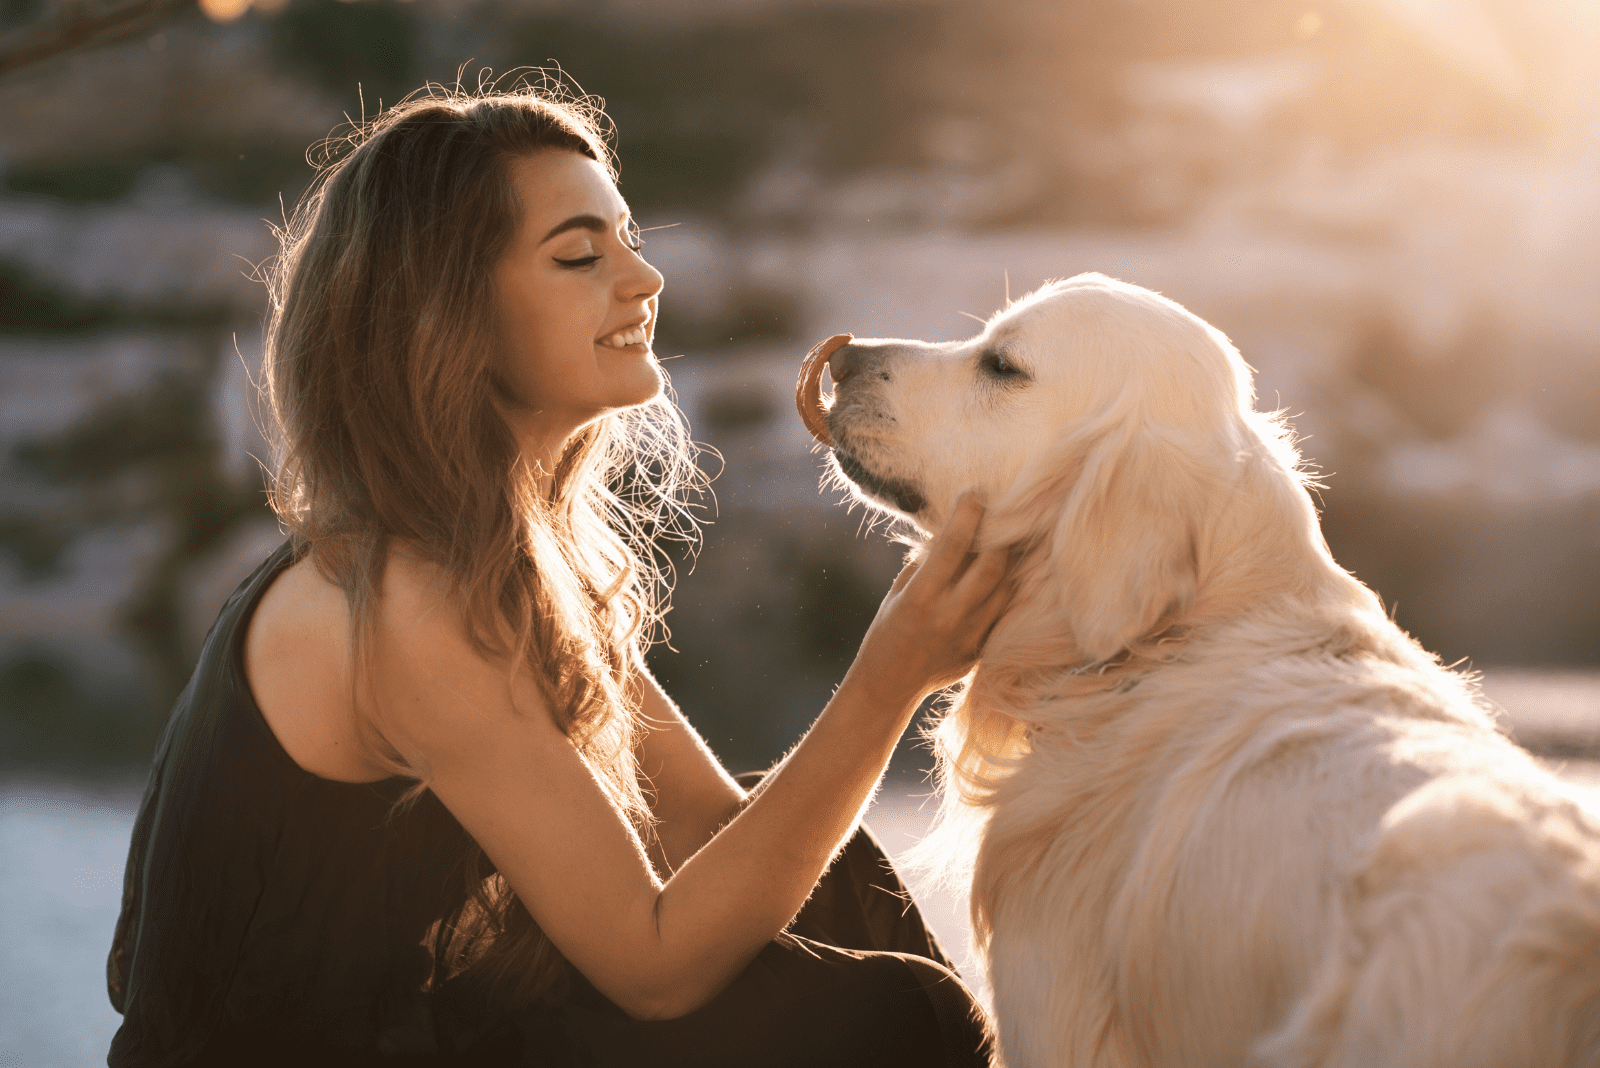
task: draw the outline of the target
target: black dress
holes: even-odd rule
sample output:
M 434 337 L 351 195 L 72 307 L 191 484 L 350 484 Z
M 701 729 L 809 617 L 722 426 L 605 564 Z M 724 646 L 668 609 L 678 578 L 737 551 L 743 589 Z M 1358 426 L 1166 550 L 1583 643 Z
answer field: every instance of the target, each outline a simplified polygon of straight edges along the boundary
M 160 742 L 132 836 L 121 911 L 108 964 L 110 1000 L 125 1017 L 107 1057 L 112 1068 L 201 1065 L 695 1065 L 986 1065 L 981 1012 L 958 979 L 877 844 L 864 830 L 852 839 L 795 922 L 714 1002 L 676 1021 L 634 1022 L 571 968 L 567 994 L 514 1012 L 491 1012 L 466 975 L 442 982 L 437 976 L 428 931 L 457 914 L 467 898 L 461 860 L 472 852 L 466 832 L 430 792 L 408 807 L 395 805 L 412 783 L 403 777 L 359 785 L 323 779 L 301 769 L 280 746 L 251 697 L 244 670 L 244 638 L 251 614 L 269 583 L 293 561 L 285 544 L 239 587 L 221 612 Z

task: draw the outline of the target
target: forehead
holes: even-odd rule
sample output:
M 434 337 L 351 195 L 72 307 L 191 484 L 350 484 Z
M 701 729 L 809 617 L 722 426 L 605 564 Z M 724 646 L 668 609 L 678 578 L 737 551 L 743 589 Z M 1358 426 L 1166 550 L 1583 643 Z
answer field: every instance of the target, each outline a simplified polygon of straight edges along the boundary
M 1003 311 L 992 318 L 987 327 L 988 340 L 995 344 L 1023 341 L 1030 329 L 1037 325 L 1039 320 L 1047 318 L 1059 309 L 1058 304 L 1047 297 L 1042 299 L 1023 301 Z
M 602 164 L 579 153 L 562 149 L 547 149 L 514 160 L 511 167 L 511 182 L 525 223 L 540 236 L 551 226 L 575 215 L 595 215 L 608 220 L 620 220 L 629 213 L 626 204 Z

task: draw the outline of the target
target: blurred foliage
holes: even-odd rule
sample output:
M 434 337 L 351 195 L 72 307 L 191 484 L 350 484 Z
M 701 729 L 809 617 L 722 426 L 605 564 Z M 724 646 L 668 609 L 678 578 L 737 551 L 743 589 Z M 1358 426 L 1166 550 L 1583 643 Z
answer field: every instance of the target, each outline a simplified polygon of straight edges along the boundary
M 703 407 L 704 417 L 708 429 L 714 432 L 723 432 L 763 428 L 778 414 L 771 397 L 767 391 L 733 388 L 716 391 L 706 398 Z
M 0 29 L 14 28 L 31 22 L 42 14 L 46 7 L 46 0 L 0 0 Z
M 795 566 L 798 600 L 799 637 L 805 649 L 822 661 L 824 670 L 831 669 L 841 675 L 852 661 L 861 641 L 874 618 L 885 591 L 874 586 L 848 554 L 836 552 L 831 554 L 807 556 L 797 561 Z
M 834 172 L 912 161 L 911 122 L 922 104 L 916 81 L 903 77 L 906 66 L 928 50 L 936 23 L 932 6 L 772 6 L 723 21 L 620 19 L 599 6 L 518 21 L 512 8 L 483 16 L 508 22 L 506 53 L 521 63 L 560 66 L 580 87 L 603 96 L 617 128 L 623 190 L 637 212 L 725 205 L 775 151 L 797 137 L 810 143 L 814 162 Z
M 161 720 L 135 697 L 87 690 L 70 667 L 44 651 L 23 649 L 0 663 L 0 768 L 23 766 L 73 773 L 89 773 L 147 761 L 159 735 Z
M 397 102 L 417 87 L 421 21 L 414 7 L 400 0 L 296 0 L 269 20 L 272 53 L 285 69 L 300 73 L 332 95 L 353 116 L 376 114 L 380 100 L 386 105 Z
M 148 158 L 142 153 L 135 155 L 56 161 L 30 161 L 6 171 L 5 187 L 12 192 L 51 196 L 70 201 L 89 202 L 117 200 L 131 191 L 140 172 L 147 164 Z
M 1352 361 L 1351 378 L 1377 392 L 1414 427 L 1435 440 L 1446 440 L 1469 430 L 1487 410 L 1500 400 L 1510 385 L 1511 370 L 1504 358 L 1504 339 L 1487 323 L 1472 323 L 1455 342 L 1439 351 L 1423 351 L 1390 316 L 1379 316 L 1369 325 Z
M 656 332 L 655 344 L 658 351 L 669 352 L 682 348 L 714 353 L 732 346 L 762 342 L 793 341 L 800 331 L 800 315 L 795 296 L 789 293 L 770 289 L 745 289 L 734 294 L 717 314 L 707 317 L 696 317 L 667 301 Z
M 1364 493 L 1357 487 L 1325 493 L 1322 529 L 1337 560 L 1379 594 L 1397 622 L 1447 663 L 1476 656 L 1479 668 L 1487 664 L 1593 665 L 1600 646 L 1600 599 L 1571 592 L 1600 590 L 1600 500 L 1549 501 L 1520 508 L 1485 510 L 1475 501 L 1445 507 L 1436 500 L 1409 500 Z M 1535 626 L 1496 625 L 1496 621 L 1525 620 L 1531 608 L 1541 617 Z
M 28 579 L 48 578 L 59 574 L 62 555 L 72 540 L 72 532 L 63 524 L 35 515 L 24 517 L 0 517 L 0 549 L 9 555 L 22 575 Z
M 745 510 L 724 515 L 708 530 L 705 549 L 692 571 L 685 566 L 674 599 L 672 646 L 658 645 L 650 649 L 649 667 L 730 769 L 741 771 L 768 767 L 791 748 L 825 705 L 855 655 L 898 566 L 900 547 L 861 529 L 859 515 L 826 519 L 809 510 L 759 515 Z M 919 778 L 930 769 L 933 761 L 920 733 L 937 698 L 928 698 L 917 723 L 899 742 L 889 768 L 892 776 Z M 728 438 L 729 452 L 739 448 Z
M 1460 70 L 1361 4 L 1318 8 L 1315 34 L 1302 31 L 1308 8 L 1298 0 L 1124 0 L 1113 2 L 923 0 L 919 3 L 766 5 L 723 19 L 643 15 L 608 4 L 543 5 L 534 13 L 510 0 L 473 5 L 449 17 L 401 0 L 293 0 L 278 13 L 252 13 L 238 27 L 261 35 L 277 69 L 317 86 L 353 118 L 411 94 L 425 79 L 472 81 L 479 65 L 559 67 L 582 88 L 603 97 L 616 124 L 624 192 L 639 212 L 701 208 L 738 216 L 737 199 L 766 167 L 813 169 L 827 176 L 946 167 L 974 176 L 1016 167 L 1028 180 L 971 209 L 962 224 L 988 228 L 1074 223 L 1140 226 L 1180 221 L 1228 179 L 1268 168 L 1312 136 L 1352 154 L 1414 135 L 1509 141 L 1538 135 L 1537 101 L 1502 94 Z M 285 145 L 243 127 L 224 144 L 171 133 L 167 142 L 112 156 L 56 152 L 54 158 L 13 160 L 7 188 L 80 200 L 111 200 L 131 190 L 141 169 L 156 162 L 184 166 L 207 194 L 253 203 L 298 194 L 309 177 L 301 144 Z M 1258 125 L 1219 126 L 1200 117 L 1201 103 L 1152 104 L 1128 92 L 1128 70 L 1141 63 L 1227 62 L 1265 55 L 1301 56 L 1314 65 L 1312 88 Z
M 943 16 L 941 38 L 955 45 L 967 62 L 963 70 L 984 70 L 984 78 L 948 78 L 949 94 L 966 98 L 1007 127 L 1019 114 L 1034 120 L 1047 111 L 1065 128 L 1114 128 L 1141 119 L 1139 100 L 1127 92 L 1126 70 L 1139 63 L 1229 62 L 1296 52 L 1316 59 L 1317 82 L 1300 102 L 1281 112 L 1264 142 L 1284 142 L 1283 134 L 1316 132 L 1352 151 L 1426 132 L 1461 139 L 1518 139 L 1527 128 L 1533 101 L 1504 95 L 1425 46 L 1403 24 L 1365 4 L 1309 5 L 1302 0 L 1127 0 L 1103 3 L 1051 0 L 1012 0 L 989 4 L 954 3 L 938 5 Z M 1307 33 L 1303 19 L 1314 13 L 1314 30 Z
M 114 302 L 87 298 L 42 280 L 24 266 L 13 261 L 0 260 L 0 333 L 69 333 L 102 329 L 116 322 L 122 310 Z
M 123 301 L 88 298 L 42 278 L 17 262 L 0 258 L 0 333 L 36 336 L 94 332 L 113 327 L 193 328 L 219 327 L 229 319 L 229 309 L 222 305 L 132 304 Z
M 178 592 L 179 573 L 186 564 L 214 546 L 245 517 L 262 513 L 265 501 L 260 489 L 242 487 L 225 478 L 219 469 L 205 381 L 177 375 L 165 377 L 139 395 L 123 397 L 90 414 L 57 436 L 22 443 L 13 450 L 14 462 L 24 470 L 76 491 L 72 503 L 59 511 L 45 510 L 25 525 L 10 519 L 0 543 L 27 573 L 46 574 L 59 565 L 61 551 L 79 530 L 115 521 L 157 515 L 173 525 L 167 548 L 153 575 L 125 608 L 127 631 L 152 659 L 175 695 L 192 668 L 182 640 Z
M 152 166 L 177 166 L 192 177 L 196 191 L 219 199 L 256 204 L 272 200 L 281 194 L 291 204 L 313 175 L 302 146 L 277 145 L 244 138 L 237 142 L 175 141 L 114 154 L 32 160 L 17 164 L 5 172 L 5 187 L 12 192 L 47 195 L 74 202 L 105 202 L 118 200 L 134 191 L 140 179 Z
M 1538 131 L 1533 105 L 1480 84 L 1375 14 L 1353 5 L 1318 10 L 1317 31 L 1307 37 L 1301 0 L 1144 0 L 1106 4 L 1024 0 L 982 4 L 934 0 L 919 4 L 771 6 L 722 20 L 623 17 L 607 5 L 569 6 L 557 13 L 523 18 L 512 4 L 477 8 L 478 36 L 502 38 L 501 55 L 518 64 L 558 65 L 584 89 L 602 95 L 617 126 L 623 190 L 640 212 L 695 208 L 728 211 L 762 168 L 793 165 L 832 175 L 945 168 L 978 176 L 1018 167 L 1030 180 L 974 208 L 965 222 L 983 228 L 1069 224 L 1136 226 L 1167 225 L 1189 216 L 1226 180 L 1279 163 L 1312 135 L 1351 154 L 1408 136 L 1517 140 Z M 1128 92 L 1128 70 L 1139 63 L 1222 62 L 1291 52 L 1313 63 L 1314 85 L 1297 102 L 1275 110 L 1265 127 L 1218 128 L 1185 100 L 1154 107 Z
M 59 435 L 20 444 L 13 452 L 22 466 L 60 484 L 76 486 L 100 486 L 136 468 L 177 463 L 187 468 L 210 464 L 215 445 L 206 425 L 209 409 L 200 384 L 185 376 L 170 375 L 139 395 L 122 397 L 88 415 Z M 151 504 L 204 503 L 181 495 L 171 500 L 151 500 Z
M 927 175 L 972 179 L 976 192 L 959 211 L 915 217 L 922 205 L 871 222 L 978 229 L 1089 227 L 1124 230 L 1185 225 L 1223 192 L 1272 177 L 1309 145 L 1327 146 L 1333 167 L 1409 139 L 1516 143 L 1540 136 L 1537 94 L 1498 94 L 1363 5 L 1320 5 L 1308 34 L 1304 0 L 934 0 L 753 5 L 721 18 L 580 1 L 534 5 L 494 0 L 446 9 L 396 0 L 293 0 L 276 14 L 255 10 L 227 28 L 199 23 L 193 51 L 136 49 L 135 65 L 162 65 L 184 105 L 226 116 L 102 141 L 76 134 L 5 163 L 5 190 L 87 204 L 185 192 L 264 208 L 281 193 L 291 204 L 310 177 L 303 141 L 286 143 L 281 112 L 208 97 L 186 81 L 205 49 L 237 47 L 248 78 L 292 83 L 271 99 L 293 101 L 310 85 L 355 118 L 405 97 L 426 79 L 473 81 L 478 64 L 556 66 L 604 101 L 616 125 L 623 190 L 638 213 L 699 212 L 730 228 L 812 226 L 855 181 L 901 189 Z M 783 751 L 826 699 L 872 618 L 896 549 L 854 541 L 856 519 L 841 517 L 840 531 L 785 528 L 793 516 L 724 515 L 679 591 L 674 645 L 653 650 L 651 663 L 733 765 L 759 766 Z M 63 433 L 21 444 L 7 462 L 51 484 L 51 503 L 31 514 L 0 514 L 0 547 L 26 579 L 57 575 L 73 541 L 87 529 L 152 517 L 172 526 L 166 555 L 125 610 L 125 629 L 158 666 L 169 700 L 191 667 L 179 636 L 178 593 L 182 571 L 263 506 L 260 491 L 234 485 L 218 470 L 206 377 L 174 376 L 100 409 Z M 1591 662 L 1600 644 L 1600 609 L 1549 584 L 1600 587 L 1600 517 L 1586 504 L 1480 516 L 1343 489 L 1363 481 L 1352 457 L 1326 500 L 1326 532 L 1339 558 L 1387 597 L 1401 622 L 1449 658 L 1467 651 L 1477 609 L 1457 592 L 1468 574 L 1488 607 L 1547 601 L 1560 616 L 1556 641 L 1506 636 L 1496 655 L 1545 662 Z M 1506 338 L 1485 321 L 1427 353 L 1390 318 L 1374 316 L 1349 368 L 1353 384 L 1382 398 L 1415 433 L 1443 442 L 1471 427 L 1506 391 Z M 144 752 L 153 720 L 107 706 L 102 728 L 92 694 L 44 650 L 14 650 L 0 666 L 0 752 Z M 0 336 L 84 335 L 141 326 L 194 332 L 215 352 L 222 329 L 246 308 L 135 305 L 76 294 L 14 262 L 0 261 Z M 1307 62 L 1308 89 L 1244 122 L 1206 114 L 1203 100 L 1140 100 L 1129 79 L 1141 66 L 1250 63 L 1263 57 Z M 790 292 L 746 289 L 698 315 L 668 302 L 657 349 L 711 353 L 796 338 L 802 313 Z M 1541 417 L 1566 435 L 1594 441 L 1593 399 L 1600 363 L 1585 351 L 1539 365 Z M 756 440 L 788 406 L 730 384 L 710 394 L 699 415 L 738 468 L 737 442 Z M 28 20 L 43 0 L 0 0 L 0 26 Z M 1383 242 L 1384 232 L 1299 233 L 1307 242 Z M 763 203 L 761 188 L 798 178 L 794 202 Z M 193 178 L 162 189 L 163 167 Z

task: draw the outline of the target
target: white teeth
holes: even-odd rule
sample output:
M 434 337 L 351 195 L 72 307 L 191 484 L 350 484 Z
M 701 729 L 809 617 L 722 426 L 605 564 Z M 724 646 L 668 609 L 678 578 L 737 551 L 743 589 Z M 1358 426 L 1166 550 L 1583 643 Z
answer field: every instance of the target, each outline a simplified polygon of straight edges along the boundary
M 647 339 L 644 328 L 641 326 L 625 329 L 601 339 L 599 343 L 608 347 L 620 348 L 635 344 L 645 343 Z

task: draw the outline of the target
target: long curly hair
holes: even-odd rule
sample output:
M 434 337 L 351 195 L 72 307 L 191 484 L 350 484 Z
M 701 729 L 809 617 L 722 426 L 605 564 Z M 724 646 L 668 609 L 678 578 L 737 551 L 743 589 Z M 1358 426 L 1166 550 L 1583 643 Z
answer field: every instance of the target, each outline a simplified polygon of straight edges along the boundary
M 615 179 L 600 102 L 571 93 L 548 77 L 543 84 L 471 92 L 434 86 L 323 145 L 318 177 L 278 235 L 282 250 L 267 272 L 272 299 L 263 390 L 276 432 L 270 501 L 297 549 L 343 590 L 351 609 L 356 678 L 361 679 L 387 554 L 397 539 L 448 574 L 475 646 L 487 656 L 530 667 L 557 722 L 594 769 L 616 806 L 649 842 L 653 820 L 635 759 L 640 707 L 631 679 L 663 615 L 671 568 L 659 541 L 697 533 L 685 491 L 704 487 L 681 416 L 668 398 L 605 416 L 570 439 L 547 486 L 520 457 L 513 435 L 495 409 L 495 267 L 521 218 L 509 171 L 514 160 L 553 147 L 598 160 Z M 479 849 L 463 861 L 467 904 L 435 929 L 436 979 L 470 967 L 498 997 L 522 1003 L 553 990 L 565 974 L 564 962 Z M 394 772 L 417 780 L 408 801 L 426 789 L 427 772 L 383 746 L 370 722 L 362 728 Z

